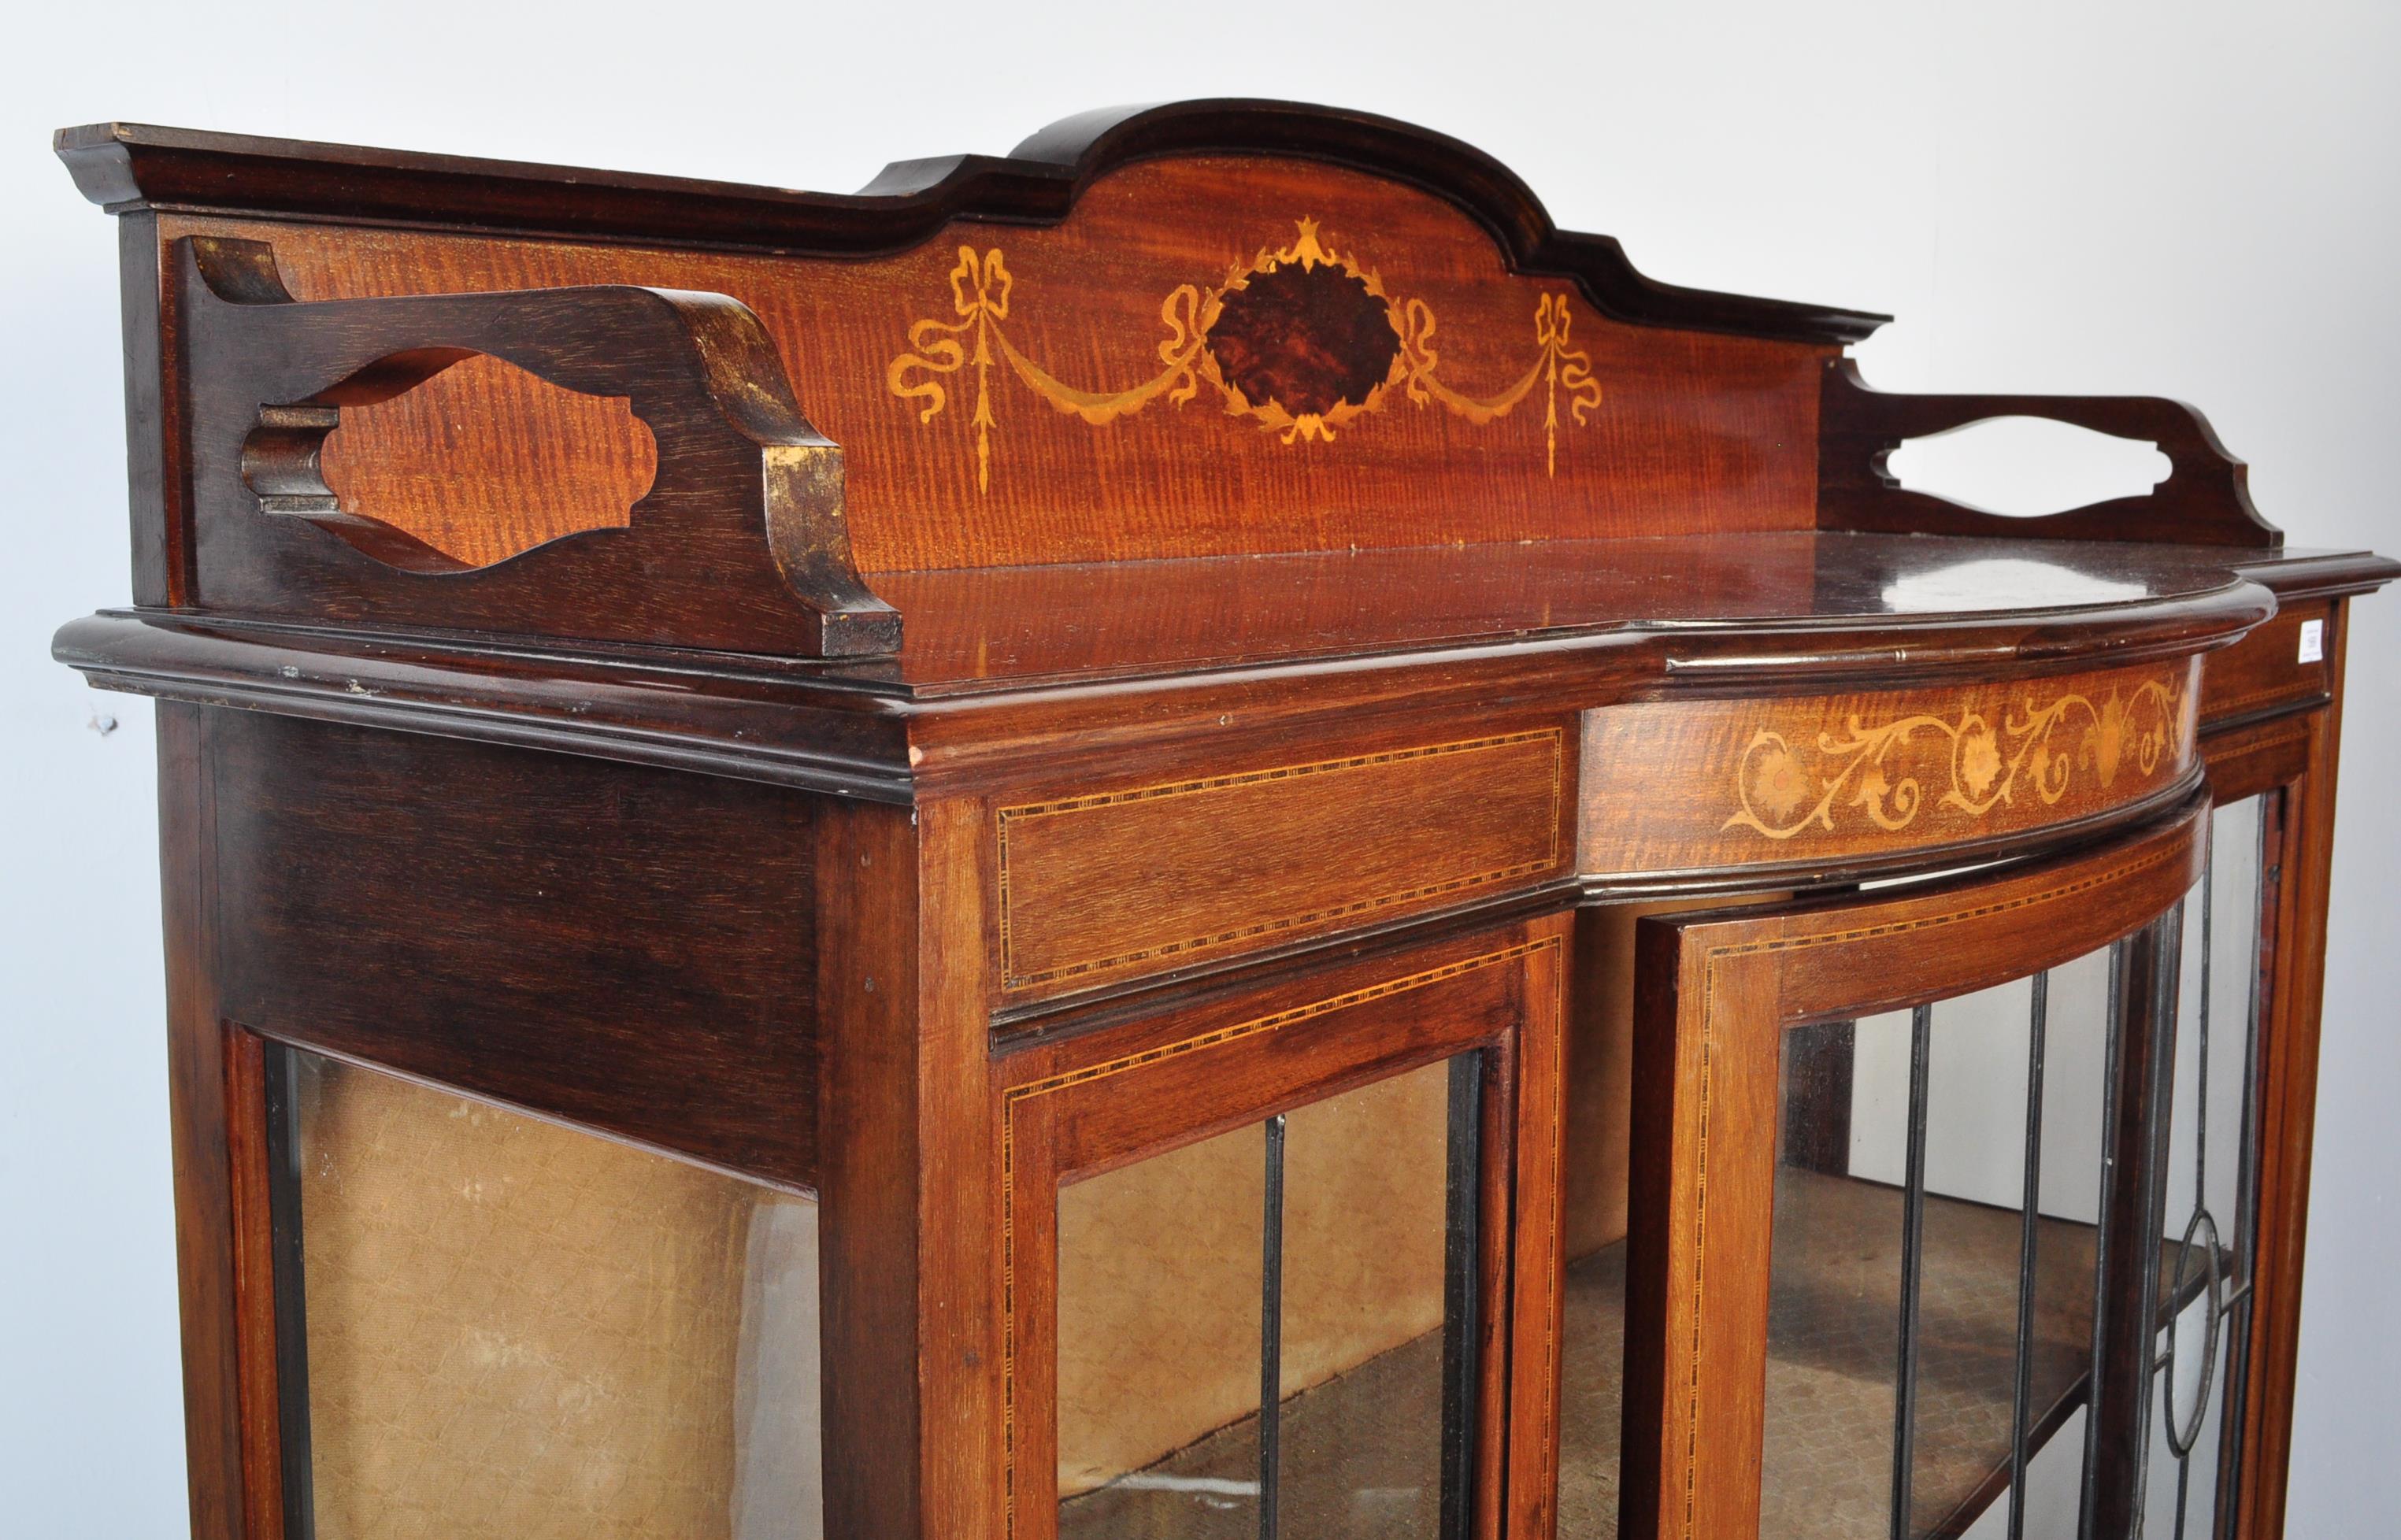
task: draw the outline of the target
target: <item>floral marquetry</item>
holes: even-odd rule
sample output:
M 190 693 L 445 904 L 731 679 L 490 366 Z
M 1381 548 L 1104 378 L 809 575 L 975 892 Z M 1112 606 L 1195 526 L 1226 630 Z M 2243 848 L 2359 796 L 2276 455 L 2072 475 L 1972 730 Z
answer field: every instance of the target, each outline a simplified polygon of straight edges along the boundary
M 1122 165 L 1055 218 L 957 218 L 870 256 L 726 245 L 670 252 L 639 243 L 385 228 L 365 243 L 317 223 L 172 213 L 160 226 L 162 250 L 186 236 L 265 243 L 286 287 L 302 302 L 623 285 L 731 296 L 758 317 L 809 428 L 842 450 L 841 519 L 862 573 L 1648 535 L 1673 527 L 1729 532 L 1813 528 L 1816 511 L 1815 433 L 1824 348 L 1795 340 L 1628 323 L 1571 262 L 1515 263 L 1488 225 L 1424 189 L 1320 159 L 1170 155 Z M 452 426 L 518 447 L 558 441 L 557 402 L 527 382 L 452 368 L 387 406 L 391 421 L 350 451 L 354 475 L 382 465 L 448 465 Z M 475 497 L 482 521 L 513 520 L 504 549 L 460 548 L 473 562 L 611 522 L 652 476 L 635 435 L 581 433 L 576 455 L 541 459 L 536 495 Z M 464 484 L 418 480 L 373 499 L 373 515 L 444 550 Z M 343 440 L 369 425 L 346 404 Z
M 1593 874 L 1859 859 L 1979 843 L 2065 826 L 2171 793 L 2192 773 L 2195 704 L 2188 665 L 1959 688 L 1803 701 L 1719 701 L 1628 705 L 1589 714 L 1585 731 L 1588 777 L 1582 808 L 1584 870 Z
M 1853 714 L 1839 732 L 1823 732 L 1804 750 L 1774 729 L 1761 727 L 1747 744 L 1733 779 L 1738 806 L 1721 827 L 1749 829 L 1773 840 L 1789 840 L 1813 828 L 1833 831 L 1841 819 L 1857 815 L 1889 832 L 1906 829 L 1917 819 L 1930 784 L 1939 808 L 1973 821 L 2023 796 L 2046 806 L 2058 806 L 2081 775 L 2109 791 L 2131 761 L 2133 777 L 2148 782 L 2189 727 L 2180 687 L 2153 678 L 2122 694 L 2114 687 L 2099 703 L 2081 692 L 2062 693 L 2040 705 L 2040 686 L 2028 687 L 2022 710 L 2005 709 L 1992 719 L 1971 707 L 1952 719 L 1918 713 L 1872 726 Z

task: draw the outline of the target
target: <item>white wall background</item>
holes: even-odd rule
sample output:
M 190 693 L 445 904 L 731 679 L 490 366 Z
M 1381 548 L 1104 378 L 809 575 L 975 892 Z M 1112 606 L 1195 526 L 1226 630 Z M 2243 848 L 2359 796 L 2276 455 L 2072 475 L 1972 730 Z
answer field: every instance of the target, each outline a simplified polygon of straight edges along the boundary
M 0 1505 L 11 1533 L 51 1537 L 167 1535 L 184 1524 L 148 707 L 91 693 L 45 655 L 55 624 L 127 593 L 115 250 L 110 222 L 81 201 L 46 147 L 51 129 L 104 117 L 837 189 L 860 185 L 888 158 L 1006 147 L 1050 119 L 1100 103 L 1224 93 L 1318 99 L 1420 120 L 1482 145 L 1522 171 L 1566 225 L 1618 234 L 1644 270 L 1669 280 L 1891 310 L 1902 319 L 1860 351 L 1870 377 L 1888 388 L 2161 392 L 2202 402 L 2297 544 L 2401 544 L 2388 481 L 2400 411 L 2401 9 L 2375 3 L 1629 6 L 1091 6 L 523 3 L 219 7 L 124 0 L 104 9 L 13 5 L 0 58 Z M 2401 813 L 2386 777 L 2401 752 L 2401 593 L 2363 605 L 2354 634 L 2291 1529 L 2312 1539 L 2387 1533 L 2401 1237 L 2392 1222 Z

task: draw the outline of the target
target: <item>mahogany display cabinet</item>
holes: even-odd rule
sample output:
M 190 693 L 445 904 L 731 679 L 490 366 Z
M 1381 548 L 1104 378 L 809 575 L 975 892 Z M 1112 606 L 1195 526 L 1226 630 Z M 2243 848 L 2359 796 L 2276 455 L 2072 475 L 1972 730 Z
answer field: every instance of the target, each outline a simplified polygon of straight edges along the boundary
M 66 625 L 56 653 L 100 686 L 158 697 L 177 1220 L 193 1529 L 208 1540 L 654 1536 L 666 1540 L 1677 1540 L 2275 1536 L 2285 1488 L 2347 603 L 2401 570 L 2369 553 L 2289 550 L 2199 414 L 2166 400 L 1879 393 L 1845 356 L 1884 317 L 1658 284 L 1605 238 L 1560 232 L 1508 170 L 1454 140 L 1370 116 L 1269 102 L 1208 102 L 1085 116 L 994 157 L 903 162 L 847 197 L 110 125 L 62 132 L 58 151 L 121 232 L 135 604 Z M 2017 416 L 2156 445 L 2171 470 L 2147 496 L 2010 519 L 1902 487 L 1886 458 L 1906 442 Z

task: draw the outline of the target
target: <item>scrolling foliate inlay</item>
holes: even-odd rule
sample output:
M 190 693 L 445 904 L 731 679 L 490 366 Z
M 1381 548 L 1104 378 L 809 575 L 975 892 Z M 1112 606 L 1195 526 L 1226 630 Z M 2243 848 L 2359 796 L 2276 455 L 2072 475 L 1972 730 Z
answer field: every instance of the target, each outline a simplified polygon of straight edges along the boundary
M 1069 385 L 1018 348 L 1006 333 L 1015 283 L 1001 250 L 961 246 L 950 278 L 955 319 L 922 318 L 908 327 L 908 348 L 887 364 L 886 382 L 893 396 L 918 403 L 919 421 L 929 423 L 950 404 L 945 376 L 974 373 L 975 465 L 978 492 L 989 490 L 995 416 L 993 373 L 1003 367 L 1039 399 L 1098 428 L 1132 415 L 1162 399 L 1178 407 L 1199 396 L 1204 384 L 1219 394 L 1229 416 L 1249 417 L 1288 444 L 1333 441 L 1338 429 L 1382 408 L 1396 390 L 1419 407 L 1438 407 L 1479 427 L 1507 416 L 1543 388 L 1547 472 L 1555 477 L 1562 404 L 1573 424 L 1585 425 L 1603 397 L 1587 352 L 1571 346 L 1571 308 L 1566 293 L 1544 291 L 1534 297 L 1531 363 L 1495 395 L 1475 396 L 1441 378 L 1434 310 L 1422 299 L 1389 294 L 1378 272 L 1321 241 L 1317 221 L 1302 219 L 1292 242 L 1234 265 L 1217 287 L 1180 284 L 1161 301 L 1156 373 L 1123 390 L 1087 390 Z
M 1970 706 L 1951 716 L 1918 713 L 1872 726 L 1853 713 L 1842 731 L 1819 733 L 1812 755 L 1770 728 L 1750 736 L 1735 768 L 1738 807 L 1721 828 L 1747 828 L 1776 841 L 1789 840 L 1813 828 L 1832 832 L 1852 813 L 1886 831 L 1905 830 L 1919 817 L 1929 784 L 1941 786 L 1937 807 L 1976 822 L 2024 793 L 2055 807 L 2081 778 L 2106 793 L 2127 773 L 2147 780 L 2179 757 L 2187 724 L 2183 687 L 2175 682 L 2150 679 L 2122 693 L 2114 687 L 2098 704 L 2086 693 L 2064 693 L 2043 704 L 2029 691 L 2022 707 L 2003 708 L 1997 724 Z

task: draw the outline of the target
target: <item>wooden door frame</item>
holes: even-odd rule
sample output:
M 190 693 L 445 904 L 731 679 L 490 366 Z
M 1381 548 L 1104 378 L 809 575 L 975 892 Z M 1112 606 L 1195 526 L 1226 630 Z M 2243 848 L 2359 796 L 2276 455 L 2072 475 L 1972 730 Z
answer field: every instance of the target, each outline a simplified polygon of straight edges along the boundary
M 1000 1221 L 1008 1333 L 1003 1358 L 1004 1490 L 1008 1540 L 1055 1540 L 1057 1197 L 1063 1179 L 1111 1170 L 1328 1097 L 1470 1052 L 1484 1051 L 1480 1172 L 1475 1477 L 1472 1533 L 1480 1540 L 1548 1534 L 1555 1519 L 1560 1294 L 1558 1157 L 1564 1111 L 1561 1058 L 1571 916 L 1563 914 L 1460 938 L 1064 1042 L 1035 1043 L 1000 1060 L 993 1102 L 1004 1207 Z
M 2166 815 L 2099 849 L 1998 875 L 1983 874 L 1892 893 L 1647 919 L 1638 928 L 1638 983 L 1622 1533 L 1644 1539 L 1755 1540 L 1759 1530 L 1779 1052 L 1786 1029 L 1815 1020 L 1860 1016 L 1987 988 L 2068 961 L 2135 931 L 2170 910 L 2204 871 L 2210 803 L 2204 789 Z
M 2220 806 L 2256 796 L 2272 798 L 2276 822 L 2263 852 L 2259 1016 L 2256 1043 L 2256 1210 L 2249 1342 L 2242 1380 L 2234 1534 L 2240 1540 L 2274 1540 L 2284 1533 L 2316 1096 L 2341 709 L 2347 652 L 2347 602 L 2338 598 L 2329 607 L 2326 643 L 2328 691 L 2326 703 L 2297 713 L 2206 729 L 2200 744 L 2213 792 Z

